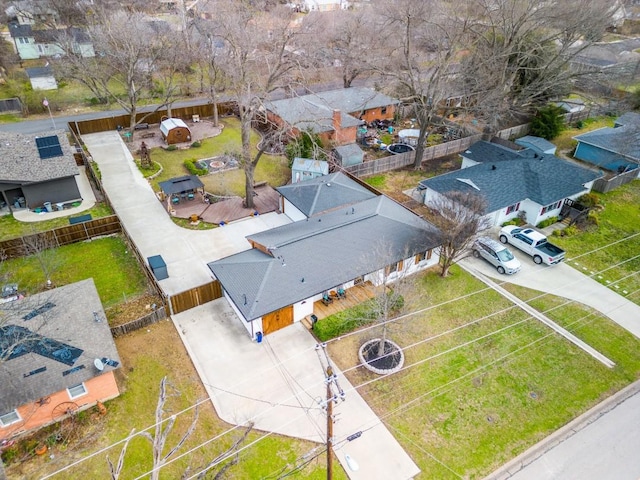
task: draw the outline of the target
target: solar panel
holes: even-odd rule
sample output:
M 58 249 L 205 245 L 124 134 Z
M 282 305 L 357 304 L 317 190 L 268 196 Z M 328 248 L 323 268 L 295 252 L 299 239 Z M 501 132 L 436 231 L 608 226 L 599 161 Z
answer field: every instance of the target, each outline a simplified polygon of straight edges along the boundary
M 46 159 L 61 156 L 63 156 L 63 153 L 58 136 L 53 134 L 52 136 L 42 137 L 35 139 L 39 154 L 41 159 Z

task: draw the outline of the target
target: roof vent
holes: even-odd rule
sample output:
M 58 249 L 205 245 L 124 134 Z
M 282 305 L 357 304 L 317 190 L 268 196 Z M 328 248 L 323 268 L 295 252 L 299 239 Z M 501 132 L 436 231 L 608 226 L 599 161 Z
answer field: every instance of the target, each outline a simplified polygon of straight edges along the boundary
M 97 358 L 94 361 L 94 365 L 97 370 L 99 371 L 103 371 L 104 369 L 104 364 L 101 359 Z
M 496 170 L 497 169 L 496 165 L 492 165 L 491 170 Z
M 331 186 L 331 183 L 326 183 L 326 186 L 329 187 Z

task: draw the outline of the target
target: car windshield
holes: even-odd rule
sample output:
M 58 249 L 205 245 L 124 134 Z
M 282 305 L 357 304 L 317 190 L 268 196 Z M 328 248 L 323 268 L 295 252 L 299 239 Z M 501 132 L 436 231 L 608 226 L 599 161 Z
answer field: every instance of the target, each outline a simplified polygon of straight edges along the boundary
M 502 261 L 506 262 L 507 261 L 513 260 L 514 258 L 513 254 L 507 248 L 503 250 L 497 252 L 498 258 Z

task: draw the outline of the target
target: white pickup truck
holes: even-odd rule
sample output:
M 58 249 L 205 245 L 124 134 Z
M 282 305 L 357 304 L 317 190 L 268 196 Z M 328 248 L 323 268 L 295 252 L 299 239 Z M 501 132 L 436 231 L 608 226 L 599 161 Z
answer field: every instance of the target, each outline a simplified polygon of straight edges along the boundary
M 552 265 L 562 262 L 565 257 L 565 252 L 554 244 L 549 243 L 546 236 L 531 228 L 521 228 L 511 225 L 502 228 L 499 235 L 500 241 L 504 244 L 508 243 L 512 245 L 531 256 L 536 264 L 544 263 L 548 265 Z

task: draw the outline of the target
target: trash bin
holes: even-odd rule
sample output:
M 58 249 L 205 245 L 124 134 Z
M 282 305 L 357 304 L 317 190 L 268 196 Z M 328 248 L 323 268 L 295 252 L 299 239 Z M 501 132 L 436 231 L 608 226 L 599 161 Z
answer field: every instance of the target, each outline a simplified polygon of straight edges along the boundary
M 316 324 L 318 320 L 318 318 L 315 314 L 311 314 L 310 316 L 312 329 L 314 329 Z
M 47 212 L 51 212 L 53 211 L 51 202 L 44 202 L 44 207 Z
M 161 280 L 165 279 L 169 277 L 166 264 L 163 259 L 159 254 L 155 256 L 149 257 L 147 259 L 150 267 L 154 275 L 157 280 Z
M 257 332 L 256 335 L 256 342 L 261 344 L 263 336 L 262 332 Z
M 64 203 L 57 203 L 56 206 L 58 211 L 63 211 L 64 209 Z

